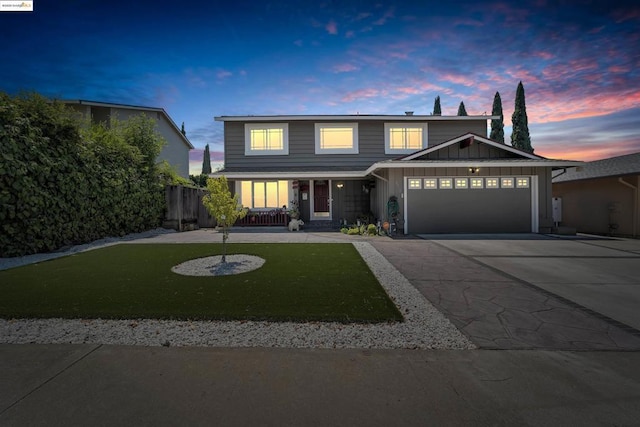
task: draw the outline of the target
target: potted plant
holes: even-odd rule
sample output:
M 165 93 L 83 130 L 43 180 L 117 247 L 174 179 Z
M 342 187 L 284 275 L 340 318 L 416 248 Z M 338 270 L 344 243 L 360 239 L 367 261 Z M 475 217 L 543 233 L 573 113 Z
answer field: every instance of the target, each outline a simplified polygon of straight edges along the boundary
M 298 203 L 295 199 L 290 202 L 290 207 L 287 212 L 288 215 L 293 219 L 298 219 L 300 215 L 300 213 Z

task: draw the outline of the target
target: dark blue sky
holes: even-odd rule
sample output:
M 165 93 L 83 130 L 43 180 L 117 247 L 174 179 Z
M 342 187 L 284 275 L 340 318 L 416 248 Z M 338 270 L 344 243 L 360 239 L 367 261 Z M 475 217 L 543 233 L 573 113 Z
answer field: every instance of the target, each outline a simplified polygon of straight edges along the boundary
M 521 79 L 525 87 L 532 143 L 538 154 L 549 157 L 590 160 L 640 151 L 640 7 L 636 2 L 504 1 L 488 2 L 466 1 L 447 2 L 325 1 L 159 2 L 155 1 L 113 2 L 86 0 L 49 1 L 34 0 L 34 13 L 0 13 L 0 38 L 5 42 L 0 52 L 0 89 L 13 94 L 31 89 L 51 97 L 163 107 L 178 124 L 184 121 L 189 139 L 195 144 L 193 172 L 199 172 L 202 150 L 208 142 L 215 157 L 221 159 L 222 125 L 212 120 L 216 115 L 275 114 L 403 114 L 404 110 L 429 115 L 435 96 L 441 96 L 443 114 L 455 115 L 461 100 L 470 115 L 490 113 L 494 92 L 501 92 L 508 140 L 516 86 Z

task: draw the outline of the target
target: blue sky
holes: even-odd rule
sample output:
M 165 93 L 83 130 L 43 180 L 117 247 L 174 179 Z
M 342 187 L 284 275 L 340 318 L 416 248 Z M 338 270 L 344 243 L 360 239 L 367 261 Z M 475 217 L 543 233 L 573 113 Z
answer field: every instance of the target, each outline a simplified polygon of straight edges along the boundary
M 467 1 L 446 2 L 414 1 L 259 1 L 227 2 L 194 0 L 187 2 L 76 0 L 56 1 L 34 0 L 34 13 L 0 13 L 0 38 L 5 41 L 0 53 L 0 90 L 13 94 L 33 90 L 51 97 L 163 107 L 178 125 L 184 121 L 188 136 L 196 148 L 191 155 L 192 172 L 200 173 L 203 147 L 209 142 L 214 163 L 222 160 L 222 124 L 212 119 L 219 115 L 305 114 L 376 114 L 431 113 L 435 96 L 440 96 L 444 115 L 455 115 L 462 100 L 469 115 L 490 113 L 494 94 L 500 91 L 505 117 L 505 138 L 509 141 L 516 86 L 520 80 L 524 83 L 531 138 L 536 154 L 554 158 L 592 160 L 640 151 L 640 5 L 630 1 L 501 1 L 489 2 Z

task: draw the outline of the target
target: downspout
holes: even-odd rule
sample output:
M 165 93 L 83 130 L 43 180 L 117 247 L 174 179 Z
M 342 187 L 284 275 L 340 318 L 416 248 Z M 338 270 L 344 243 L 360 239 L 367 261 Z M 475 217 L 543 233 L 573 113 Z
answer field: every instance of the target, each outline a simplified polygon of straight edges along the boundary
M 554 176 L 552 176 L 552 181 L 556 178 L 566 173 L 567 172 L 567 168 L 562 168 L 562 172 Z
M 634 238 L 638 236 L 637 232 L 638 218 L 638 187 L 631 184 L 623 180 L 623 178 L 619 177 L 618 182 L 634 190 L 634 197 L 632 217 L 633 219 L 632 230 L 632 234 Z

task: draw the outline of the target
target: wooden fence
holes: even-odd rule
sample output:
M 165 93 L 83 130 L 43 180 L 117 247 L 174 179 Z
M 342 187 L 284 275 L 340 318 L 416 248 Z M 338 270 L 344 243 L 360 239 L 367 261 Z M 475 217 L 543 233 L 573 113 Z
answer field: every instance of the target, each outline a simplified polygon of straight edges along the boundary
M 172 186 L 170 185 L 165 187 L 165 191 L 166 209 L 163 223 L 163 227 L 180 231 L 188 231 L 200 228 L 208 228 L 215 227 L 216 223 L 215 219 L 210 215 L 202 203 L 202 197 L 206 194 L 204 189 L 191 188 L 180 186 Z

